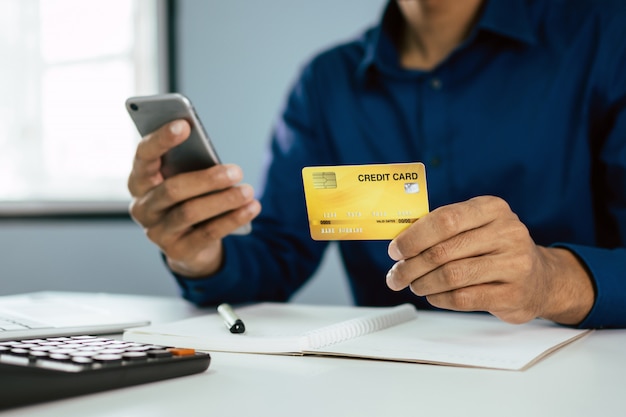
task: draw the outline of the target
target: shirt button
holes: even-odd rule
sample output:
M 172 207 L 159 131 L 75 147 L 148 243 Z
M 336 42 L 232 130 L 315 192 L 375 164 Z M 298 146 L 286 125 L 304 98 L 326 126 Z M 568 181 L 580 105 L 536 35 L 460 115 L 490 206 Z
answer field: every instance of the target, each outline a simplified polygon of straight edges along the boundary
M 441 164 L 441 159 L 438 157 L 434 157 L 430 159 L 430 163 L 431 167 L 435 168 L 440 166 Z
M 433 90 L 440 90 L 442 87 L 442 83 L 440 79 L 438 78 L 432 78 L 430 81 L 430 85 Z

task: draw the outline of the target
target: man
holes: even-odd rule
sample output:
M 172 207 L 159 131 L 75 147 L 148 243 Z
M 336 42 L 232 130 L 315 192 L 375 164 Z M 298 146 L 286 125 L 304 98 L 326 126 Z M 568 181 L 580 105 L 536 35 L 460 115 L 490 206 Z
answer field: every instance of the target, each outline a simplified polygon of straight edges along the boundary
M 380 23 L 358 39 L 318 55 L 304 69 L 275 128 L 262 196 L 259 203 L 249 185 L 239 185 L 243 174 L 238 166 L 224 165 L 163 180 L 159 172 L 161 156 L 188 136 L 189 125 L 178 120 L 145 137 L 138 147 L 128 186 L 134 199 L 130 213 L 162 251 L 186 298 L 202 305 L 232 302 L 288 299 L 316 270 L 327 244 L 310 240 L 300 172 L 303 166 L 423 161 L 427 168 L 430 206 L 435 208 L 390 242 L 342 241 L 339 246 L 357 305 L 386 305 L 411 302 L 420 307 L 489 312 L 507 322 L 520 323 L 539 317 L 579 327 L 626 327 L 626 8 L 621 1 L 429 0 L 391 0 Z M 247 236 L 227 236 L 231 231 L 253 219 L 253 232 Z

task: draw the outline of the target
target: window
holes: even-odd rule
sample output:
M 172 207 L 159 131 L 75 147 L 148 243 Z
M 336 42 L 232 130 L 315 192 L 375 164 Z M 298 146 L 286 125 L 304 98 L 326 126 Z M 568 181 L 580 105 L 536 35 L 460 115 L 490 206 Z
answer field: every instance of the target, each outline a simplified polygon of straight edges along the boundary
M 124 103 L 129 96 L 157 93 L 164 90 L 165 71 L 163 32 L 163 0 L 1 0 L 0 5 L 0 56 L 4 57 L 0 70 L 0 211 L 22 213 L 55 210 L 125 210 L 129 200 L 126 182 L 139 136 L 126 113 Z

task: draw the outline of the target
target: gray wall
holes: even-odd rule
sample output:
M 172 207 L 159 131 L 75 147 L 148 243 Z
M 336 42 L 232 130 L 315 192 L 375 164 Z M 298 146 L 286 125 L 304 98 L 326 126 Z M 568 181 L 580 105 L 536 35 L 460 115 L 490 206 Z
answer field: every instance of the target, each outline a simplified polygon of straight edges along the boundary
M 243 167 L 246 176 L 245 181 L 256 187 L 262 163 L 262 157 L 271 126 L 281 106 L 286 92 L 304 61 L 323 48 L 353 36 L 378 19 L 384 0 L 320 0 L 312 2 L 302 0 L 230 1 L 179 0 L 177 16 L 179 43 L 179 90 L 191 97 L 224 162 L 235 162 Z M 9 221 L 0 221 L 0 259 L 1 265 L 0 294 L 45 290 L 72 290 L 164 295 L 178 295 L 176 285 L 161 264 L 156 247 L 147 241 L 140 228 L 129 220 L 91 221 Z M 315 277 L 295 299 L 301 302 L 343 304 L 350 302 L 347 285 L 333 247 Z
M 89 291 L 142 294 L 171 295 L 179 294 L 176 286 L 163 266 L 156 248 L 145 237 L 142 230 L 131 220 L 64 220 L 60 221 L 42 220 L 17 220 L 0 222 L 0 295 L 46 290 Z

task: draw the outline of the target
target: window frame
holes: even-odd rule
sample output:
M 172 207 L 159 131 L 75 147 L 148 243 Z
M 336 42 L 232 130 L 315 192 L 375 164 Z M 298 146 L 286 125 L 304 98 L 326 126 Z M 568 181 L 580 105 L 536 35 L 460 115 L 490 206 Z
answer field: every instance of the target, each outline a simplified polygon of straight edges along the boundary
M 0 200 L 0 221 L 32 219 L 40 220 L 55 219 L 69 220 L 100 219 L 130 219 L 129 208 L 129 201 L 115 200 L 40 200 L 30 199 L 19 201 Z M 175 85 L 176 66 L 174 49 L 175 41 L 175 18 L 176 0 L 156 0 L 157 18 L 156 26 L 157 30 L 158 58 L 159 75 L 158 77 L 159 91 L 164 92 L 174 91 Z

